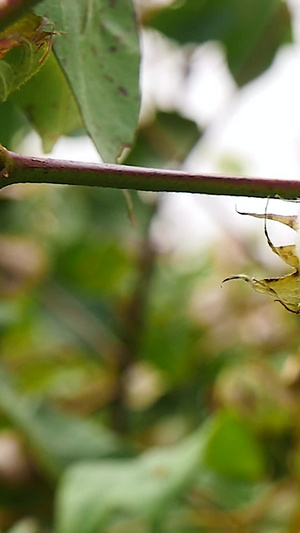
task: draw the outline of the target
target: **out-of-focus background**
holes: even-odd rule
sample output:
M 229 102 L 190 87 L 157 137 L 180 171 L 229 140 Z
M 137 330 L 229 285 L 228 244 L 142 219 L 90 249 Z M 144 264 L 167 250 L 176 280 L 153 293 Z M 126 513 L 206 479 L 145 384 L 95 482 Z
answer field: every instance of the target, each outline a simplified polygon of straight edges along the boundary
M 210 531 L 280 533 L 300 533 L 300 428 L 299 419 L 300 381 L 299 318 L 268 297 L 252 292 L 249 286 L 238 281 L 221 285 L 226 276 L 242 273 L 257 277 L 284 275 L 289 270 L 269 249 L 263 233 L 263 221 L 240 216 L 236 210 L 264 213 L 266 201 L 178 194 L 124 193 L 114 190 L 42 185 L 19 185 L 2 190 L 0 201 L 0 531 L 19 533 L 51 532 L 205 532 Z M 299 1 L 225 0 L 137 1 L 142 30 L 141 120 L 135 146 L 124 164 L 297 179 L 300 172 L 300 49 L 300 10 Z M 1 142 L 9 148 L 33 155 L 41 154 L 40 140 L 9 101 L 0 108 Z M 90 140 L 79 133 L 56 143 L 49 157 L 101 161 Z M 277 245 L 295 242 L 293 231 L 269 222 L 270 235 Z M 298 212 L 298 204 L 274 200 L 268 210 L 282 214 Z M 6 117 L 19 123 L 17 136 Z

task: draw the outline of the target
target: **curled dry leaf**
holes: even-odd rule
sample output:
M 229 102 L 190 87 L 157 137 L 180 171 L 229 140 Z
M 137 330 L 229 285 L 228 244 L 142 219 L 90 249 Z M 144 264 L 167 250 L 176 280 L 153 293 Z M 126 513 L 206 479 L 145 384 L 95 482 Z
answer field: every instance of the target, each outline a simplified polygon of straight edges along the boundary
M 288 226 L 297 232 L 299 231 L 298 216 L 288 216 L 269 214 L 243 213 L 239 212 L 239 214 L 251 216 L 264 219 L 264 231 L 268 244 L 272 251 L 276 254 L 286 263 L 293 268 L 292 272 L 282 277 L 258 279 L 249 277 L 242 274 L 228 277 L 222 282 L 238 279 L 245 281 L 250 284 L 255 291 L 272 296 L 274 300 L 279 302 L 289 311 L 297 314 L 300 313 L 300 262 L 297 245 L 274 246 L 268 234 L 266 224 L 266 220 L 270 220 L 277 221 Z
M 29 13 L 0 34 L 0 102 L 5 101 L 9 95 L 36 74 L 44 63 L 51 50 L 52 36 L 57 32 L 47 30 L 48 20 L 35 14 Z

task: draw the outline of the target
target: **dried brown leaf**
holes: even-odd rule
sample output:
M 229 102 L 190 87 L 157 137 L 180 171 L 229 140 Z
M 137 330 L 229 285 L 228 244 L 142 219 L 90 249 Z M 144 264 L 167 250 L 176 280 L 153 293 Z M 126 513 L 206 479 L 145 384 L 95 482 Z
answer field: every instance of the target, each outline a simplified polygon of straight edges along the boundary
M 294 269 L 293 272 L 282 277 L 268 278 L 261 279 L 251 278 L 246 275 L 238 275 L 230 276 L 223 281 L 224 282 L 237 279 L 242 280 L 250 284 L 253 289 L 257 292 L 272 296 L 274 300 L 279 302 L 289 311 L 295 313 L 300 313 L 300 261 L 297 252 L 296 245 L 274 246 L 268 234 L 266 224 L 266 220 L 271 220 L 279 222 L 288 226 L 297 231 L 298 229 L 298 220 L 297 216 L 288 216 L 271 214 L 239 213 L 239 214 L 252 216 L 256 218 L 260 218 L 264 219 L 264 231 L 268 244 L 272 251 L 276 254 L 286 263 Z

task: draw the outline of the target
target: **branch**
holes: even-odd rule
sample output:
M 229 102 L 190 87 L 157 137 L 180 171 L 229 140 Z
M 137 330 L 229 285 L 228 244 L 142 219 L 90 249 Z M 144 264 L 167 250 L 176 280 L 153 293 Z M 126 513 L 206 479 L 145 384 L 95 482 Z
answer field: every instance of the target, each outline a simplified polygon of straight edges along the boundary
M 148 213 L 148 219 L 143 231 L 143 237 L 139 245 L 138 255 L 136 265 L 136 278 L 126 303 L 121 305 L 120 322 L 120 327 L 122 343 L 118 345 L 114 355 L 116 364 L 115 367 L 116 376 L 115 389 L 115 396 L 111 406 L 112 410 L 113 426 L 118 433 L 127 433 L 129 429 L 129 422 L 128 409 L 126 405 L 126 375 L 130 369 L 138 359 L 145 326 L 146 312 L 148 305 L 152 278 L 155 265 L 156 253 L 152 242 L 151 231 L 151 223 L 157 211 L 159 204 L 157 200 L 151 207 Z
M 238 176 L 190 173 L 186 172 L 107 164 L 85 163 L 24 156 L 9 151 L 1 146 L 0 151 L 0 189 L 6 186 L 18 183 L 41 183 L 62 184 L 151 191 L 184 192 L 221 195 L 257 197 L 278 197 L 288 199 L 295 199 L 300 197 L 300 180 L 282 179 L 254 178 Z
M 11 24 L 29 10 L 41 0 L 0 0 L 0 31 L 1 31 Z

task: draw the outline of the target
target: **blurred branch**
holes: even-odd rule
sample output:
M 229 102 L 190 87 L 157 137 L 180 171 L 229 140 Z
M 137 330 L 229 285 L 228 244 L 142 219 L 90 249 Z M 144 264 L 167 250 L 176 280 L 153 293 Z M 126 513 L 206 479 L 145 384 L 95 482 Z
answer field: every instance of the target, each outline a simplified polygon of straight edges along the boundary
M 41 0 L 0 0 L 0 31 L 11 24 L 29 10 Z
M 150 233 L 151 222 L 157 211 L 159 204 L 157 200 L 152 206 L 144 231 L 144 237 L 140 244 L 136 268 L 136 280 L 131 294 L 122 310 L 121 319 L 121 326 L 123 342 L 116 351 L 115 356 L 117 368 L 116 392 L 112 407 L 113 421 L 115 429 L 119 432 L 125 432 L 128 428 L 127 412 L 125 404 L 126 400 L 125 395 L 126 394 L 125 385 L 126 374 L 132 365 L 137 360 L 141 339 L 143 334 L 146 308 L 147 307 L 151 281 L 155 262 L 156 253 L 152 241 Z
M 17 183 L 46 183 L 93 186 L 115 188 L 154 191 L 185 192 L 218 195 L 261 197 L 295 199 L 300 196 L 300 181 L 288 179 L 274 179 L 226 175 L 200 174 L 168 170 L 126 166 L 110 164 L 101 164 L 77 162 L 24 156 L 9 151 L 1 146 L 0 153 L 0 188 Z

